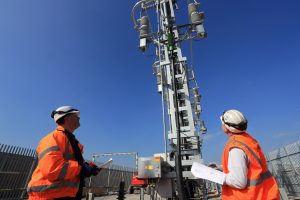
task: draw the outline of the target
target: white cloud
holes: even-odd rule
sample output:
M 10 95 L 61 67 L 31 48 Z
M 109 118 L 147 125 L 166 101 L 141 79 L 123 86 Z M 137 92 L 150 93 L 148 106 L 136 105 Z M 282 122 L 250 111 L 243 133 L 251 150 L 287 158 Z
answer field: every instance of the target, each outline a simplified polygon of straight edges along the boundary
M 285 137 L 293 135 L 299 135 L 300 133 L 298 132 L 278 132 L 280 133 L 276 133 L 275 132 L 274 137 Z
M 208 141 L 220 136 L 220 135 L 225 134 L 223 132 L 219 131 L 220 132 L 212 133 L 208 133 L 204 135 L 203 135 L 202 139 L 204 140 L 202 141 Z

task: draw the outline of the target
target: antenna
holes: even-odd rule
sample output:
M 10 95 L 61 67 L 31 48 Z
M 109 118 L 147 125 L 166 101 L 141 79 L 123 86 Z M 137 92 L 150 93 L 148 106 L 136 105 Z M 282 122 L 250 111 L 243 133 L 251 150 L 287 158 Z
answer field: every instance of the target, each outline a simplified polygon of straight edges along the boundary
M 165 190 L 157 189 L 158 194 L 165 198 L 172 198 L 177 197 L 182 200 L 194 197 L 193 189 L 185 187 L 196 187 L 192 180 L 196 178 L 190 172 L 193 161 L 202 161 L 201 143 L 202 143 L 201 135 L 207 131 L 203 121 L 200 117 L 202 110 L 200 104 L 201 96 L 199 93 L 199 88 L 195 80 L 193 69 L 189 69 L 187 58 L 183 57 L 180 45 L 182 42 L 195 39 L 203 39 L 207 37 L 204 27 L 204 13 L 199 11 L 200 4 L 195 1 L 187 5 L 189 19 L 189 23 L 181 25 L 177 25 L 175 19 L 175 13 L 174 9 L 179 10 L 179 8 L 176 0 L 141 0 L 134 5 L 131 15 L 134 25 L 134 29 L 139 32 L 139 49 L 143 52 L 147 51 L 149 44 L 152 43 L 155 45 L 156 58 L 152 67 L 157 80 L 158 91 L 162 98 L 163 119 L 164 131 L 168 126 L 168 133 L 164 132 L 165 138 L 167 134 L 168 142 L 165 140 L 165 153 L 155 154 L 154 158 L 158 156 L 162 157 L 164 161 L 159 164 L 155 173 L 147 173 L 144 168 L 138 170 L 143 174 L 143 178 L 147 178 L 153 180 L 157 188 L 169 188 L 170 194 Z M 151 21 L 148 12 L 152 11 L 156 12 L 157 30 L 154 32 L 151 25 Z M 144 166 L 148 164 L 155 165 L 155 159 L 150 158 L 146 159 L 141 158 L 139 166 Z M 167 118 L 164 113 L 168 113 Z M 171 146 L 168 150 L 167 145 Z

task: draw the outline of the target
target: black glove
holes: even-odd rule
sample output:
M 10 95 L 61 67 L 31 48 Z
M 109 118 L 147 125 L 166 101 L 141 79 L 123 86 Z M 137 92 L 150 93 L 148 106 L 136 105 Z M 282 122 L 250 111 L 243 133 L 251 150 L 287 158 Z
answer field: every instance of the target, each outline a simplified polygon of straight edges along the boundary
M 93 175 L 93 176 L 97 175 L 100 171 L 100 170 L 96 165 L 92 165 L 92 166 L 88 163 L 85 162 L 83 166 L 82 165 L 81 174 L 85 177 L 89 177 Z
M 81 172 L 82 176 L 86 177 L 90 177 L 92 174 L 92 172 L 93 168 L 88 165 L 84 163 L 84 165 L 82 167 Z
M 93 168 L 93 170 L 92 175 L 96 176 L 101 170 L 94 162 L 90 162 L 86 164 L 90 165 L 89 166 Z

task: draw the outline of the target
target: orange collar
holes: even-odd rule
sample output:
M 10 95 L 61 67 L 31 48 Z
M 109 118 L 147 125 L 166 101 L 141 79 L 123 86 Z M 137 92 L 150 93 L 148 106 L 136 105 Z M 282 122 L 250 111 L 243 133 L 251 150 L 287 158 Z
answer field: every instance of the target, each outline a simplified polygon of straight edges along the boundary
M 56 130 L 64 132 L 65 130 L 65 128 L 61 126 L 58 126 L 56 129 Z

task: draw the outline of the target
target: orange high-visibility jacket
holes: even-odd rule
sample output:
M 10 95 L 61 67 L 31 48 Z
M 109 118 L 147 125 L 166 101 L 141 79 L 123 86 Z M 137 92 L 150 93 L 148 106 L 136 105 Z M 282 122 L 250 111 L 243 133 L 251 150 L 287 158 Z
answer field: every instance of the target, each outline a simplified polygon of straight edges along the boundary
M 245 189 L 240 189 L 234 188 L 224 184 L 222 188 L 222 200 L 271 200 L 280 200 L 279 193 L 277 184 L 274 178 L 268 170 L 266 160 L 264 155 L 257 141 L 247 133 L 243 133 L 241 134 L 236 134 L 230 137 L 225 147 L 222 160 L 223 170 L 225 174 L 229 173 L 228 166 L 228 158 L 230 149 L 234 148 L 238 148 L 244 151 L 248 157 L 250 161 L 248 168 L 247 180 L 247 185 Z
M 38 165 L 33 173 L 27 189 L 29 196 L 29 200 L 46 199 L 50 199 L 69 196 L 70 197 L 75 197 L 77 192 L 79 188 L 81 167 L 75 159 L 75 156 L 71 145 L 64 133 L 64 127 L 58 126 L 56 130 L 44 137 L 40 142 L 37 148 L 38 158 Z M 82 153 L 84 147 L 79 143 L 79 147 Z

